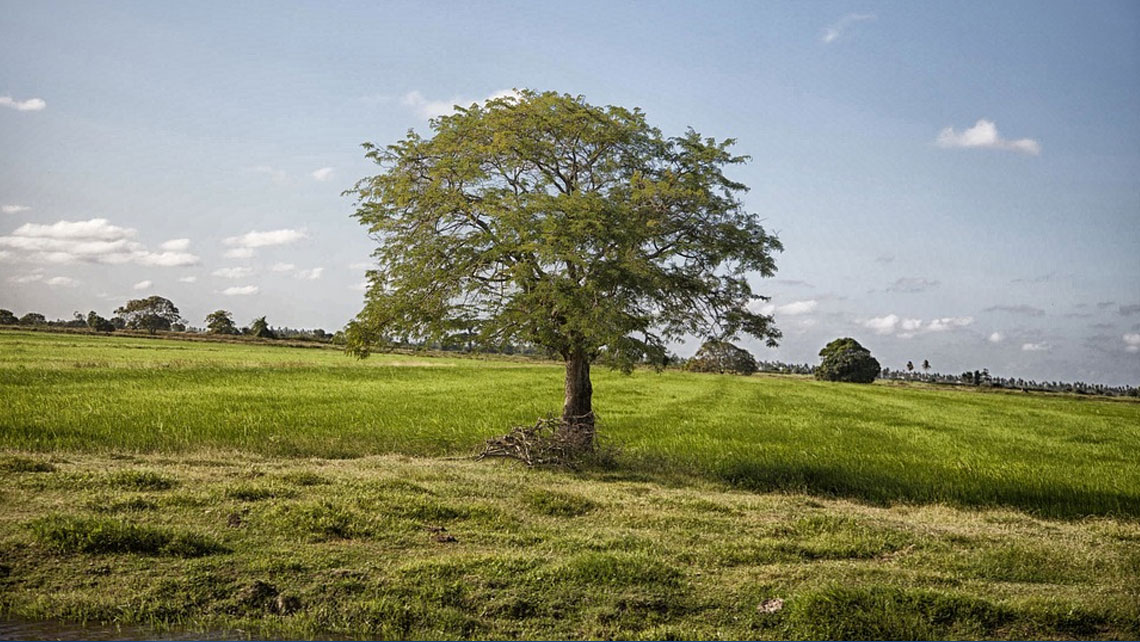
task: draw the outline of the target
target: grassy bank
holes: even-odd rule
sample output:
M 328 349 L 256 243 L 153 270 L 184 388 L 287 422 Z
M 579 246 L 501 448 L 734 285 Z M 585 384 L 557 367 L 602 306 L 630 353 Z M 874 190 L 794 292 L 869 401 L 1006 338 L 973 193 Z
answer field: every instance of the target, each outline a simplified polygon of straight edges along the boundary
M 799 494 L 756 494 L 696 478 L 679 485 L 676 478 L 618 469 L 569 474 L 494 463 L 383 456 L 343 460 L 263 457 L 246 453 L 201 451 L 182 455 L 6 454 L 0 457 L 0 610 L 8 617 L 152 623 L 209 630 L 226 629 L 273 637 L 342 636 L 398 638 L 907 638 L 1135 638 L 1140 635 L 1140 523 L 1119 519 L 1044 520 L 1011 510 L 960 510 L 940 505 L 877 506 Z
M 1010 507 L 1046 517 L 1076 518 L 1088 515 L 1140 518 L 1140 403 L 1026 394 L 995 394 L 890 385 L 856 386 L 785 377 L 748 377 L 640 372 L 628 377 L 600 368 L 595 373 L 595 403 L 605 435 L 623 446 L 623 468 L 697 476 L 747 490 L 802 492 L 873 502 L 943 503 L 965 507 Z M 191 453 L 204 449 L 235 450 L 269 456 L 342 458 L 391 453 L 429 456 L 470 454 L 484 439 L 559 409 L 562 371 L 557 365 L 380 354 L 361 363 L 333 351 L 38 333 L 0 332 L 0 447 L 39 452 L 86 452 Z

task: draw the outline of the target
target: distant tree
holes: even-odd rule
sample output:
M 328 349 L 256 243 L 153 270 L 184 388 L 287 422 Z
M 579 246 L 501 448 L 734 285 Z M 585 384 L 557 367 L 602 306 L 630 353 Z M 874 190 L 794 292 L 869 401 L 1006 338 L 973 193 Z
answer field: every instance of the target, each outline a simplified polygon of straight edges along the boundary
M 110 319 L 110 322 L 116 330 L 121 330 L 127 328 L 126 320 L 122 316 L 116 315 Z
M 111 332 L 116 329 L 113 323 L 97 314 L 95 311 L 90 311 L 86 318 L 86 325 L 93 330 L 100 332 Z
M 176 332 L 186 332 L 186 325 L 180 322 L 176 322 L 171 324 L 171 331 Z
M 756 372 L 758 368 L 757 362 L 751 353 L 725 341 L 711 340 L 705 342 L 693 357 L 686 362 L 686 371 L 701 372 L 729 373 L 744 375 L 750 375 Z
M 907 365 L 906 363 L 906 368 L 908 372 L 913 372 L 915 368 L 913 362 L 908 360 Z
M 880 364 L 869 351 L 852 338 L 840 338 L 829 343 L 819 353 L 823 359 L 815 372 L 816 379 L 860 383 L 872 383 L 880 372 Z
M 265 315 L 254 320 L 250 325 L 248 334 L 255 337 L 272 339 L 276 338 L 276 334 L 272 330 L 268 324 Z
M 924 359 L 922 366 L 921 366 L 924 372 L 928 372 L 931 368 L 931 365 L 928 360 Z
M 33 312 L 29 312 L 19 318 L 19 325 L 32 326 L 47 325 L 47 318 L 42 314 Z
M 233 322 L 231 313 L 223 309 L 218 309 L 206 316 L 205 321 L 207 325 L 208 333 L 215 334 L 233 335 L 240 334 L 240 331 Z
M 5 309 L 0 309 L 0 325 L 16 325 L 19 323 L 19 319 L 9 310 Z
M 162 330 L 169 331 L 172 325 L 180 320 L 180 313 L 171 301 L 163 297 L 155 295 L 144 299 L 129 300 L 124 306 L 116 309 L 115 313 L 123 317 L 127 328 L 145 330 L 152 333 Z

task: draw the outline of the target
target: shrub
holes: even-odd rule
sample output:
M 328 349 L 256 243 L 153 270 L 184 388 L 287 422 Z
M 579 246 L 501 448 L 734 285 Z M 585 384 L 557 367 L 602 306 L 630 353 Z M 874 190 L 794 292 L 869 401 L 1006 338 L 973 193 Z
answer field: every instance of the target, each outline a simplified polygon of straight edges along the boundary
M 732 344 L 724 341 L 711 340 L 705 342 L 693 357 L 687 361 L 685 368 L 690 371 L 701 372 L 729 373 L 744 375 L 751 375 L 759 369 L 755 359 L 751 353 Z
M 851 338 L 841 338 L 831 342 L 820 351 L 819 355 L 823 358 L 821 364 L 815 369 L 815 377 L 821 380 L 860 383 L 871 383 L 877 378 L 881 371 L 879 362 L 871 356 L 871 352 Z

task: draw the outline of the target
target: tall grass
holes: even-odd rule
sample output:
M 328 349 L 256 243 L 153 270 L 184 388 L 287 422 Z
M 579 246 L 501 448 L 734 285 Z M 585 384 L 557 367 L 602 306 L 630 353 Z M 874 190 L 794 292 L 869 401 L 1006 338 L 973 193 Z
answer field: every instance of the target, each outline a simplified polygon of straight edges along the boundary
M 833 384 L 795 378 L 638 372 L 629 377 L 598 368 L 595 373 L 595 403 L 604 436 L 623 445 L 624 471 L 651 474 L 693 474 L 753 490 L 803 491 L 875 502 L 939 502 L 965 506 L 1009 506 L 1048 516 L 1114 515 L 1138 518 L 1140 509 L 1140 404 L 1120 401 L 900 387 Z M 344 458 L 373 454 L 452 455 L 474 452 L 482 440 L 560 408 L 562 368 L 552 364 L 389 355 L 358 362 L 334 351 L 2 331 L 0 343 L 0 448 L 45 452 L 88 451 L 184 452 L 206 449 L 235 449 L 269 455 Z

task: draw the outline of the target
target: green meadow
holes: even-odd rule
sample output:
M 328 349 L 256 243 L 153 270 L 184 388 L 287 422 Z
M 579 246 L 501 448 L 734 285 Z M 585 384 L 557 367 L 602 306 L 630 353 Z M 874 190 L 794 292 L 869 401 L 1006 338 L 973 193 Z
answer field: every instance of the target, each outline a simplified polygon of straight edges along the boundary
M 797 377 L 594 371 L 595 406 L 609 457 L 577 470 L 530 470 L 506 461 L 471 461 L 483 440 L 560 410 L 563 372 L 559 363 L 384 353 L 359 362 L 336 350 L 0 330 L 0 614 L 11 617 L 245 631 L 251 636 L 425 638 L 1136 638 L 1140 626 L 1140 402 L 890 384 L 833 384 Z

